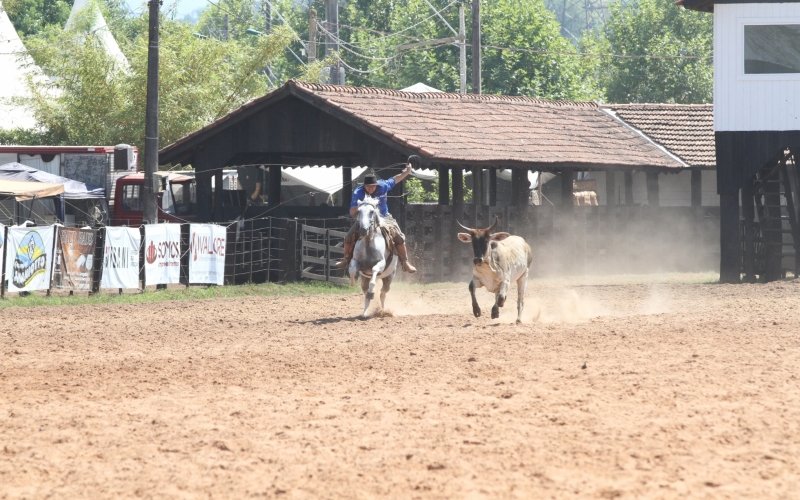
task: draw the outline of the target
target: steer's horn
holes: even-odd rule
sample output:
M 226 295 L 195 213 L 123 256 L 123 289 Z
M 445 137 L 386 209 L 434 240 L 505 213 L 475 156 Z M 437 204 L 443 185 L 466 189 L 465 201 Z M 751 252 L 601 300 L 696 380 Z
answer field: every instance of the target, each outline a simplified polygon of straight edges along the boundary
M 467 227 L 460 223 L 460 221 L 456 220 L 457 224 L 462 228 L 470 232 L 474 231 L 472 230 L 474 229 L 470 229 L 472 228 Z
M 486 232 L 491 232 L 492 229 L 497 225 L 499 218 L 496 216 L 494 221 L 490 226 L 485 229 Z

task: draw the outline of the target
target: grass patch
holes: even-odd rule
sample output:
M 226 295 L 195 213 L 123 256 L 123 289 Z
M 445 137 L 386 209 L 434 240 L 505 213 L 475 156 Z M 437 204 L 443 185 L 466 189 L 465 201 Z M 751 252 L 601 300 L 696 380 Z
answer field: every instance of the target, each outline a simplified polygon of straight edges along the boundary
M 49 297 L 43 292 L 36 292 L 23 296 L 16 293 L 7 294 L 4 300 L 0 300 L 0 310 L 13 307 L 67 306 L 78 306 L 96 304 L 132 304 L 182 300 L 197 300 L 254 296 L 291 296 L 314 295 L 344 295 L 358 292 L 358 289 L 324 282 L 302 281 L 283 284 L 272 283 L 225 286 L 174 286 L 164 290 L 158 290 L 149 287 L 144 292 L 130 291 L 120 294 L 112 290 L 102 290 L 99 294 L 89 295 L 85 292 L 70 296 L 63 292 L 55 292 Z

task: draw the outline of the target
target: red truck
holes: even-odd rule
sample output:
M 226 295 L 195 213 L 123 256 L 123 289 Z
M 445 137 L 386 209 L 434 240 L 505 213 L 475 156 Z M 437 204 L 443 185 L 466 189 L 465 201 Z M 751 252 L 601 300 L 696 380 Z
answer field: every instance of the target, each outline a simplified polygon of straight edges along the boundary
M 196 199 L 195 177 L 178 173 L 156 172 L 156 177 L 159 188 L 157 194 L 158 222 L 174 222 L 179 223 L 193 221 L 195 217 Z M 118 177 L 114 183 L 114 191 L 110 208 L 111 213 L 110 226 L 140 226 L 143 221 L 143 201 L 144 173 L 139 172 Z

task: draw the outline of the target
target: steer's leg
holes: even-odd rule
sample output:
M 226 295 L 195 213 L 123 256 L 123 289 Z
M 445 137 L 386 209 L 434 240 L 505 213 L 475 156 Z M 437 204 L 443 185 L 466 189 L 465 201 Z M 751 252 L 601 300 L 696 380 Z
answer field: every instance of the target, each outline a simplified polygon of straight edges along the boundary
M 516 322 L 521 323 L 522 314 L 524 307 L 524 299 L 526 291 L 527 284 L 527 280 L 528 272 L 526 271 L 522 276 L 517 279 L 517 288 L 518 298 L 517 302 L 518 314 Z
M 474 279 L 470 281 L 469 286 L 471 297 L 473 313 L 475 317 L 481 317 L 481 310 L 476 298 L 475 291 L 476 285 Z M 480 281 L 477 286 L 481 286 Z
M 495 304 L 492 309 L 491 319 L 497 319 L 499 316 L 499 308 L 503 306 L 507 297 L 510 282 L 508 278 L 505 278 L 501 283 L 498 291 L 496 295 L 496 300 Z

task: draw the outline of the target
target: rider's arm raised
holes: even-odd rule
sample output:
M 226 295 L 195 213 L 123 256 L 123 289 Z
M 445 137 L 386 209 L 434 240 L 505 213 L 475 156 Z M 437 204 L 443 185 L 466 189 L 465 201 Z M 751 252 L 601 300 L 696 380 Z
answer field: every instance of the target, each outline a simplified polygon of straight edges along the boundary
M 407 163 L 405 169 L 400 173 L 394 176 L 395 183 L 399 184 L 400 183 L 408 177 L 412 172 L 412 167 L 411 163 Z

